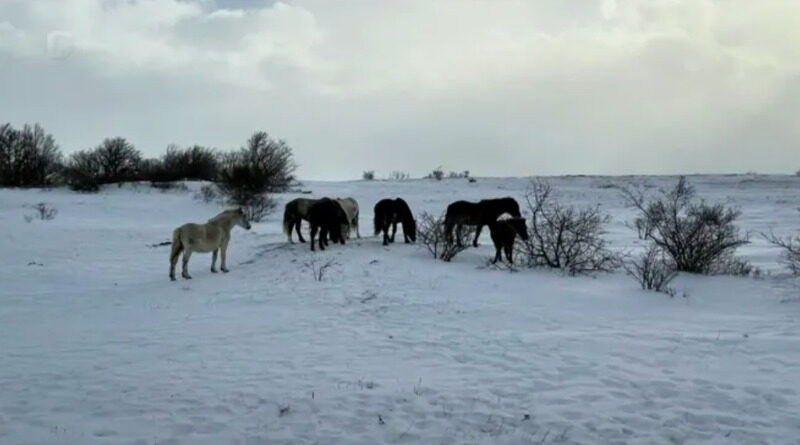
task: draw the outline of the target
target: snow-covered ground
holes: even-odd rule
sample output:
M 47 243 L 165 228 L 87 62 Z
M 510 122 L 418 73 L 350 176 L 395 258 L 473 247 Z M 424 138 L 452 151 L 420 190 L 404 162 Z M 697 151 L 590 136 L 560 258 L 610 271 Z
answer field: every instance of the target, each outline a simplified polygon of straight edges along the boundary
M 248 232 L 235 227 L 229 252 L 229 275 L 209 273 L 210 255 L 195 254 L 190 265 L 193 281 L 168 281 L 168 247 L 149 246 L 170 239 L 172 228 L 187 221 L 205 221 L 220 209 L 191 198 L 201 184 L 189 184 L 191 191 L 163 193 L 145 186 L 114 187 L 93 196 L 61 190 L 0 190 L 0 443 L 183 443 L 188 444 L 249 443 L 423 443 L 427 444 L 620 443 L 800 444 L 800 290 L 777 262 L 779 251 L 757 238 L 739 252 L 770 274 L 766 279 L 680 276 L 675 286 L 687 299 L 643 291 L 622 273 L 576 278 L 545 270 L 505 271 L 484 267 L 493 250 L 486 230 L 480 248 L 466 251 L 449 264 L 433 260 L 422 247 L 398 243 L 385 248 L 371 232 L 372 207 L 379 198 L 403 196 L 415 212 L 441 213 L 449 201 L 510 195 L 522 199 L 526 179 L 480 179 L 474 184 L 463 180 L 384 182 L 306 182 L 314 196 L 353 196 L 361 203 L 361 240 L 312 254 L 306 245 L 285 243 L 277 212 Z M 800 178 L 785 176 L 697 176 L 689 178 L 705 199 L 741 207 L 740 227 L 749 231 L 769 230 L 786 235 L 800 232 Z M 613 216 L 607 234 L 615 250 L 635 247 L 635 233 L 625 225 L 633 215 L 612 185 L 628 178 L 573 177 L 550 179 L 565 203 L 600 204 Z M 37 202 L 46 202 L 60 211 L 53 221 L 24 220 Z M 337 262 L 320 282 L 313 280 L 309 263 L 330 260 Z M 673 184 L 675 178 L 637 178 L 658 186 Z M 279 195 L 280 204 L 298 195 Z

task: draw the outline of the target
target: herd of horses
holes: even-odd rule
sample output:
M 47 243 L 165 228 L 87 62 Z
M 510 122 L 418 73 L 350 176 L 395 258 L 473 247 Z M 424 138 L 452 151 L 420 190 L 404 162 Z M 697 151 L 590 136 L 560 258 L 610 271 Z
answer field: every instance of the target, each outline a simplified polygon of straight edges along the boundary
M 460 236 L 462 226 L 476 226 L 473 244 L 476 248 L 482 228 L 488 226 L 496 251 L 493 263 L 501 260 L 501 253 L 505 253 L 507 261 L 513 264 L 513 247 L 516 235 L 525 240 L 529 239 L 525 220 L 521 215 L 519 205 L 514 198 L 504 197 L 473 202 L 458 200 L 447 206 L 443 227 L 445 238 L 451 242 L 455 230 L 455 242 L 462 247 Z M 292 231 L 296 232 L 298 241 L 305 243 L 301 230 L 301 221 L 306 220 L 310 227 L 310 249 L 315 251 L 315 241 L 320 250 L 325 250 L 329 242 L 345 244 L 353 231 L 360 239 L 358 202 L 353 198 L 324 198 L 316 199 L 298 198 L 288 202 L 285 206 L 283 220 L 283 232 L 292 244 Z M 203 224 L 187 223 L 175 229 L 171 245 L 169 277 L 174 281 L 178 258 L 182 254 L 182 277 L 189 280 L 188 263 L 193 252 L 212 253 L 211 272 L 215 273 L 218 253 L 221 259 L 220 270 L 227 273 L 226 254 L 232 228 L 237 225 L 249 231 L 251 226 L 242 208 L 223 211 Z M 416 220 L 407 202 L 401 198 L 379 200 L 374 207 L 374 235 L 383 234 L 383 246 L 394 242 L 398 224 L 402 226 L 405 244 L 416 242 L 417 236 Z

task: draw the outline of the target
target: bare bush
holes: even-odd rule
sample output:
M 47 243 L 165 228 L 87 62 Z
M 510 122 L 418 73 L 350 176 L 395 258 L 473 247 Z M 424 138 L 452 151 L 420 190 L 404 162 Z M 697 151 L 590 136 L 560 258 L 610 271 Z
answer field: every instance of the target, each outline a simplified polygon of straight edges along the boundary
M 224 155 L 221 161 L 217 184 L 220 191 L 230 203 L 248 207 L 250 202 L 259 200 L 258 196 L 271 192 L 277 192 L 286 190 L 294 179 L 293 175 L 296 169 L 291 149 L 284 141 L 271 139 L 266 132 L 257 132 L 248 140 L 247 144 L 238 151 Z
M 173 181 L 178 180 L 197 180 L 214 181 L 217 175 L 219 164 L 217 153 L 211 148 L 196 145 L 186 148 L 182 148 L 173 145 L 168 147 L 166 152 L 162 158 L 162 163 L 165 170 L 174 176 Z
M 199 200 L 207 204 L 217 201 L 222 201 L 217 187 L 215 184 L 206 184 L 201 186 L 200 190 L 194 195 L 194 199 Z
M 761 235 L 770 243 L 782 249 L 781 258 L 781 262 L 795 275 L 800 275 L 800 236 L 782 238 L 771 232 L 768 234 L 762 233 Z
M 375 174 L 374 170 L 367 170 L 369 171 L 364 171 L 362 174 L 362 179 L 367 181 L 371 181 L 375 179 Z
M 62 158 L 59 148 L 51 135 L 46 133 L 43 128 L 37 124 L 33 126 L 26 125 L 20 130 L 15 129 L 9 124 L 0 125 L 0 186 L 25 187 L 51 185 L 60 168 Z
M 318 262 L 314 257 L 312 259 L 304 263 L 304 266 L 312 272 L 312 275 L 315 281 L 319 282 L 324 281 L 325 275 L 328 269 L 338 265 L 335 259 L 329 259 L 323 262 Z
M 259 222 L 270 213 L 273 211 L 277 204 L 272 198 L 264 194 L 250 196 L 239 204 L 248 220 L 252 222 Z
M 95 148 L 93 153 L 100 168 L 99 176 L 101 184 L 126 182 L 138 179 L 140 166 L 142 160 L 141 153 L 129 142 L 122 137 L 105 139 L 99 146 Z
M 434 179 L 438 181 L 442 180 L 443 179 L 445 174 L 441 166 L 439 166 L 426 176 L 427 179 Z
M 564 270 L 571 275 L 614 270 L 618 265 L 619 261 L 617 256 L 607 248 L 607 243 L 603 238 L 602 224 L 608 221 L 609 217 L 601 212 L 599 206 L 580 208 L 561 205 L 554 196 L 552 188 L 549 183 L 543 180 L 532 180 L 526 194 L 527 205 L 530 212 L 529 239 L 520 243 L 518 249 L 527 267 L 546 267 Z
M 464 170 L 466 171 L 458 172 L 454 171 L 450 171 L 447 176 L 449 178 L 461 178 L 468 179 L 469 177 L 469 170 Z
M 447 236 L 443 215 L 437 218 L 428 213 L 424 212 L 420 216 L 417 230 L 418 238 L 431 254 L 435 258 L 447 262 L 451 261 L 457 254 L 467 249 L 466 245 L 459 246 L 456 240 L 462 237 L 473 238 L 475 230 L 474 227 L 467 226 L 463 227 L 461 232 L 455 237 Z
M 627 274 L 632 277 L 641 285 L 642 289 L 655 291 L 665 293 L 671 296 L 675 296 L 675 290 L 668 286 L 671 282 L 678 274 L 675 264 L 663 250 L 653 243 L 650 243 L 646 250 L 638 257 L 627 258 L 622 264 Z
M 728 255 L 732 255 L 736 248 L 747 243 L 747 239 L 740 236 L 738 227 L 734 223 L 740 214 L 738 210 L 718 204 L 711 205 L 697 199 L 694 187 L 689 184 L 684 177 L 680 177 L 674 188 L 660 191 L 660 196 L 648 199 L 640 189 L 632 187 L 623 188 L 622 192 L 630 204 L 640 211 L 634 223 L 640 239 L 652 241 L 672 258 L 678 271 L 697 273 L 713 273 L 716 265 Z
M 391 180 L 398 181 L 407 180 L 410 178 L 410 174 L 406 172 L 398 171 L 392 171 L 389 175 L 388 179 Z
M 721 256 L 712 264 L 707 273 L 710 275 L 726 275 L 744 277 L 758 277 L 762 276 L 762 270 L 755 266 L 749 261 L 743 258 L 735 256 L 734 252 L 730 251 L 725 253 Z
M 25 215 L 25 221 L 31 223 L 34 219 L 38 219 L 44 221 L 54 220 L 58 213 L 57 209 L 44 202 L 40 202 L 30 207 L 36 211 L 33 215 Z
M 97 158 L 93 152 L 86 150 L 72 153 L 65 167 L 65 175 L 68 186 L 74 191 L 87 192 L 95 192 L 99 191 L 101 183 L 101 168 Z

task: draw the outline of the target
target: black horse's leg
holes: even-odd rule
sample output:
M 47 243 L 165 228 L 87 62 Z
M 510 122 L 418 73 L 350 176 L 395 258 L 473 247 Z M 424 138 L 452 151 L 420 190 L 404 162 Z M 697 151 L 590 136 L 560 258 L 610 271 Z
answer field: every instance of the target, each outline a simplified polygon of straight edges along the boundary
M 478 247 L 478 241 L 480 234 L 482 230 L 483 225 L 479 224 L 477 227 L 475 237 L 473 243 L 473 247 Z
M 492 264 L 496 264 L 497 262 L 501 260 L 501 251 L 502 247 L 499 243 L 495 245 L 496 249 L 496 254 L 494 260 L 493 258 Z
M 319 238 L 319 242 L 318 240 L 320 250 L 325 250 L 325 246 L 327 245 L 327 239 L 328 235 L 327 230 L 324 225 L 323 225 L 320 230 Z M 312 243 L 313 245 L 313 240 Z
M 513 240 L 505 246 L 504 247 L 506 257 L 509 263 L 509 264 L 513 264 Z M 498 257 L 499 255 L 499 249 L 498 251 Z
M 302 219 L 298 219 L 295 226 L 297 235 L 298 235 L 298 238 L 301 243 L 305 243 L 305 240 L 302 235 L 301 231 L 301 227 Z
M 311 224 L 310 231 L 310 245 L 311 251 L 315 251 L 314 243 L 314 239 L 317 233 L 318 229 L 317 225 Z
M 395 220 L 392 224 L 392 229 L 391 242 L 394 243 L 397 230 L 397 223 Z
M 458 247 L 463 247 L 462 241 L 461 239 L 462 225 L 457 225 L 455 226 L 456 242 Z M 450 232 L 451 231 L 446 232 L 449 234 Z

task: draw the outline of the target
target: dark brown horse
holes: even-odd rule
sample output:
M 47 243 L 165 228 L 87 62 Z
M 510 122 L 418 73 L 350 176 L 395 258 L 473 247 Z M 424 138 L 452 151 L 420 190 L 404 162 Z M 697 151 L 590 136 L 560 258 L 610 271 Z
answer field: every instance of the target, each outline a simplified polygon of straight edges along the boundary
M 496 249 L 496 255 L 492 263 L 495 263 L 501 260 L 501 249 L 505 252 L 506 258 L 510 264 L 513 264 L 513 247 L 516 236 L 519 235 L 523 241 L 529 239 L 525 218 L 515 217 L 514 218 L 502 219 L 494 221 L 488 224 L 492 240 Z
M 310 242 L 311 250 L 314 251 L 314 239 L 319 231 L 319 238 L 318 242 L 320 250 L 324 250 L 328 242 L 329 236 L 331 241 L 345 244 L 345 234 L 349 232 L 349 223 L 347 215 L 339 204 L 335 201 L 328 198 L 322 198 L 309 207 L 308 218 L 311 227 L 310 234 Z
M 374 227 L 376 236 L 383 230 L 383 245 L 387 245 L 394 242 L 398 222 L 402 224 L 404 239 L 405 243 L 416 242 L 416 222 L 410 208 L 406 202 L 400 198 L 394 199 L 384 199 L 378 202 L 374 207 Z M 390 238 L 388 235 L 390 225 L 392 228 L 392 233 Z
M 460 247 L 462 244 L 460 238 L 461 225 L 477 226 L 473 246 L 477 247 L 480 234 L 483 226 L 495 222 L 500 215 L 507 213 L 514 217 L 521 217 L 519 206 L 516 200 L 510 197 L 505 197 L 501 198 L 481 200 L 477 203 L 465 201 L 457 201 L 450 204 L 447 208 L 445 219 L 445 234 L 451 240 L 454 227 L 457 228 L 457 242 Z

